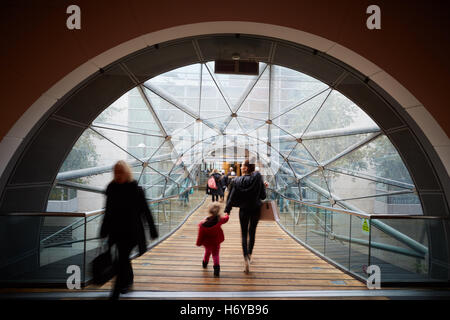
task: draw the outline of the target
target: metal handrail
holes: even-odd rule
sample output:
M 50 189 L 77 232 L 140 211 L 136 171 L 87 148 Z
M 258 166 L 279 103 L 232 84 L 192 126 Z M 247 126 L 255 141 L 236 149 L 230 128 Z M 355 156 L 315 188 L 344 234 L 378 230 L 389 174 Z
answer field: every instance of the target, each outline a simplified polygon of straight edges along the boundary
M 12 212 L 1 214 L 4 216 L 24 216 L 57 217 L 87 217 L 104 213 L 104 208 L 98 209 L 93 211 L 85 212 Z M 197 188 L 200 186 L 193 186 L 191 187 L 187 187 L 187 190 L 183 191 L 182 193 L 162 198 L 154 199 L 146 202 L 149 204 L 157 203 L 178 197 L 186 192 L 190 192 L 190 188 Z
M 428 253 L 428 248 L 422 244 L 413 239 L 381 221 L 376 219 L 398 219 L 396 218 L 405 219 L 422 219 L 443 220 L 447 220 L 449 217 L 421 216 L 398 215 L 394 214 L 390 215 L 364 214 L 349 210 L 339 209 L 332 208 L 314 204 L 307 203 L 303 201 L 298 200 L 289 198 L 283 195 L 277 191 L 270 188 L 268 189 L 285 198 L 304 205 L 318 208 L 326 210 L 345 214 L 355 216 L 362 218 L 369 219 L 370 225 L 374 225 L 378 229 L 411 248 L 419 253 L 424 255 Z
M 42 213 L 38 212 L 22 213 L 8 213 L 4 215 L 8 216 L 37 216 L 44 217 L 48 216 L 55 217 L 74 217 L 87 218 L 92 216 L 99 215 L 103 214 L 105 209 L 99 209 L 82 213 L 72 212 L 66 213 L 68 212 L 48 212 Z M 77 228 L 84 225 L 83 220 L 79 220 L 72 223 L 50 235 L 40 241 L 41 244 L 66 230 L 70 228 L 76 224 L 82 222 Z M 150 204 L 161 202 L 170 199 L 178 197 L 186 192 L 190 192 L 190 188 L 198 188 L 198 186 L 193 186 L 191 187 L 187 187 L 187 189 L 181 193 L 176 195 L 171 196 L 153 200 L 147 202 Z M 68 242 L 63 244 L 70 244 Z M 84 223 L 90 222 L 89 220 Z M 56 245 L 61 245 L 60 243 Z M 48 247 L 47 245 L 43 247 Z M 97 218 L 92 219 L 91 221 Z
M 308 206 L 330 211 L 356 216 L 363 218 L 375 220 L 380 219 L 423 219 L 442 220 L 446 220 L 450 219 L 450 217 L 436 216 L 413 215 L 397 214 L 388 214 L 390 215 L 382 214 L 371 214 L 349 210 L 329 207 L 312 203 L 306 202 L 299 200 L 290 198 L 271 188 L 267 188 L 267 189 L 276 193 L 288 200 L 291 201 Z

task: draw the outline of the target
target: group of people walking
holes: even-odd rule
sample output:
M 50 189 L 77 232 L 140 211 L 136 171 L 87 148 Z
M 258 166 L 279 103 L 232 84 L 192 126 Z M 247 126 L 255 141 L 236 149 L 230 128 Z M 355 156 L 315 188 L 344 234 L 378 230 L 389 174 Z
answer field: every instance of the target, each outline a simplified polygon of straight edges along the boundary
M 220 268 L 219 257 L 220 245 L 224 240 L 224 234 L 221 225 L 228 222 L 230 213 L 233 207 L 239 207 L 239 218 L 241 231 L 242 249 L 244 260 L 244 272 L 249 273 L 250 266 L 253 249 L 255 242 L 256 229 L 260 216 L 260 209 L 262 202 L 266 197 L 266 193 L 265 189 L 268 185 L 263 180 L 261 175 L 257 170 L 255 173 L 255 165 L 248 160 L 246 160 L 241 167 L 242 176 L 231 179 L 223 174 L 222 178 L 219 173 L 213 171 L 209 179 L 213 178 L 217 188 L 213 188 L 212 184 L 208 179 L 207 193 L 213 195 L 212 199 L 213 203 L 209 208 L 209 216 L 202 220 L 199 224 L 199 230 L 196 245 L 205 247 L 205 252 L 202 264 L 203 268 L 206 268 L 212 253 L 214 265 L 214 276 L 220 276 Z M 224 210 L 225 216 L 220 215 L 220 206 L 214 203 L 215 199 L 215 195 L 214 190 L 220 196 L 228 186 L 229 192 Z M 227 183 L 224 189 L 222 181 Z
M 226 188 L 227 188 L 230 183 L 232 178 L 235 177 L 235 172 L 231 166 L 230 172 L 226 176 L 224 169 L 219 173 L 218 169 L 214 169 L 211 173 L 208 179 L 208 182 L 206 186 L 206 193 L 212 195 L 212 202 L 219 201 L 219 196 L 221 201 L 223 201 Z
M 111 299 L 118 299 L 120 294 L 128 292 L 132 286 L 134 277 L 130 257 L 131 251 L 138 246 L 138 257 L 147 251 L 145 230 L 143 220 L 149 225 L 150 238 L 154 239 L 159 236 L 143 190 L 134 179 L 130 168 L 125 161 L 118 161 L 114 167 L 114 179 L 109 184 L 106 190 L 106 205 L 104 217 L 100 231 L 100 237 L 107 238 L 109 248 L 115 245 L 118 253 L 116 279 L 112 292 Z M 230 178 L 234 174 L 224 175 L 213 171 L 212 175 L 216 188 L 212 188 L 214 184 L 208 185 L 207 190 L 213 197 L 213 202 L 209 209 L 209 216 L 202 220 L 199 225 L 199 230 L 196 245 L 206 247 L 201 265 L 206 269 L 211 255 L 214 263 L 214 276 L 220 276 L 220 264 L 219 257 L 220 245 L 225 239 L 221 225 L 228 222 L 232 207 L 240 207 L 239 215 L 242 239 L 242 247 L 244 259 L 244 270 L 247 274 L 255 241 L 256 228 L 259 220 L 261 201 L 266 198 L 265 189 L 267 185 L 259 172 L 255 172 L 255 165 L 246 160 L 241 167 L 242 176 Z M 221 215 L 221 207 L 217 202 L 219 197 L 223 198 L 227 186 L 229 191 L 228 197 L 223 211 L 225 215 Z

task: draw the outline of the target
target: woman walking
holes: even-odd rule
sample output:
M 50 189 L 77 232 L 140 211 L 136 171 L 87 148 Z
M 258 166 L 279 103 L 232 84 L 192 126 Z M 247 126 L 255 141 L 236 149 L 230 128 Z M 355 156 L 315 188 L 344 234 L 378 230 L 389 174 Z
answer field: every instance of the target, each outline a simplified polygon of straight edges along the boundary
M 230 190 L 224 212 L 229 214 L 232 207 L 240 207 L 239 215 L 241 230 L 243 257 L 244 255 L 244 271 L 249 274 L 249 265 L 251 261 L 251 257 L 255 241 L 256 228 L 259 221 L 260 214 L 261 200 L 266 199 L 266 191 L 267 183 L 264 183 L 261 175 L 259 172 L 255 172 L 255 165 L 246 160 L 246 161 L 242 163 L 241 170 L 244 176 L 234 178 L 230 185 Z
M 219 174 L 217 169 L 214 169 L 209 178 L 208 181 L 206 188 L 206 193 L 212 195 L 212 202 L 219 201 L 219 196 L 223 196 L 223 191 L 221 179 L 221 175 Z
M 143 216 L 148 223 L 151 237 L 153 239 L 158 237 L 158 233 L 156 229 L 152 215 L 146 201 L 144 193 L 142 189 L 133 178 L 131 170 L 125 161 L 117 161 L 114 167 L 114 179 L 108 186 L 106 192 L 106 205 L 104 217 L 100 232 L 101 238 L 108 237 L 109 246 L 116 244 L 118 252 L 118 271 L 111 298 L 118 299 L 120 293 L 127 293 L 133 283 L 134 276 L 129 256 L 134 247 L 138 245 L 139 251 L 139 256 L 145 253 L 147 249 L 144 227 L 141 217 Z

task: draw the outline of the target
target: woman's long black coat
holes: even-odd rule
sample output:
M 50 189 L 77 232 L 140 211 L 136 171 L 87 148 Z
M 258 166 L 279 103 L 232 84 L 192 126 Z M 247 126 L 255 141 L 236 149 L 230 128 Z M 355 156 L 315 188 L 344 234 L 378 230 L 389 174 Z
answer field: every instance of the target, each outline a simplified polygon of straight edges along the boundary
M 138 245 L 139 249 L 139 255 L 144 254 L 147 250 L 145 231 L 143 223 L 143 218 L 148 222 L 151 238 L 158 238 L 158 233 L 152 215 L 145 198 L 144 191 L 138 185 L 136 181 L 126 183 L 120 184 L 112 182 L 108 185 L 106 192 L 106 205 L 104 217 L 100 232 L 101 238 L 109 236 L 109 244 L 118 243 L 132 247 Z

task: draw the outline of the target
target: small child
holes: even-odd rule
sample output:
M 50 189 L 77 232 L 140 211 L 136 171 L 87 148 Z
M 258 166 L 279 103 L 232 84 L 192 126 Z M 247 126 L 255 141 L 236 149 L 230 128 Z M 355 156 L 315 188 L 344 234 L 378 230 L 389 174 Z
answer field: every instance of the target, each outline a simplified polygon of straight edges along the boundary
M 212 203 L 208 209 L 209 216 L 202 220 L 199 224 L 199 228 L 197 240 L 196 245 L 205 247 L 205 252 L 204 257 L 202 262 L 203 268 L 207 268 L 211 253 L 213 257 L 214 267 L 214 276 L 218 278 L 220 274 L 219 253 L 220 249 L 220 245 L 224 240 L 224 234 L 221 225 L 229 221 L 229 215 L 221 217 L 219 213 L 221 208 L 220 205 Z

